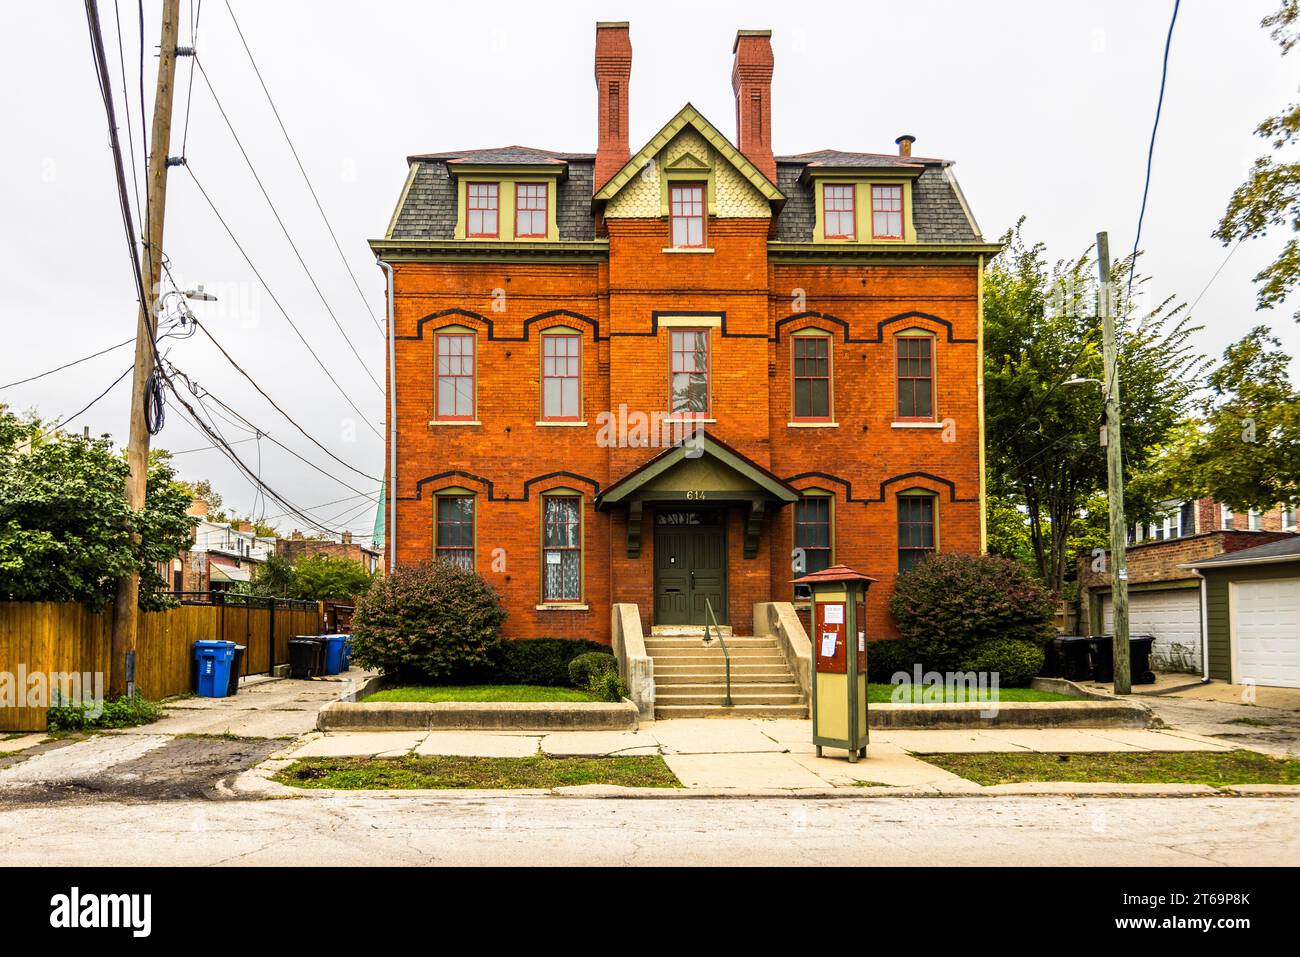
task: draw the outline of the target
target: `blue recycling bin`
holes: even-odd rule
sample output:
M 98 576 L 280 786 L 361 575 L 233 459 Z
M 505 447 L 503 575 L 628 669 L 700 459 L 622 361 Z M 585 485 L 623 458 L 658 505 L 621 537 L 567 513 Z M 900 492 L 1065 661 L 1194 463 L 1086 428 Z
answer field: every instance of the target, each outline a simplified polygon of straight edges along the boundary
M 193 652 L 197 668 L 197 694 L 202 697 L 219 698 L 225 697 L 229 694 L 230 678 L 236 647 L 234 642 L 219 640 L 202 640 L 194 642 Z
M 337 675 L 342 671 L 345 652 L 346 636 L 334 634 L 322 636 L 325 646 L 325 675 Z
M 352 635 L 348 634 L 340 635 L 345 639 L 343 648 L 342 665 L 341 671 L 345 672 L 350 670 L 350 661 L 352 652 L 353 642 Z

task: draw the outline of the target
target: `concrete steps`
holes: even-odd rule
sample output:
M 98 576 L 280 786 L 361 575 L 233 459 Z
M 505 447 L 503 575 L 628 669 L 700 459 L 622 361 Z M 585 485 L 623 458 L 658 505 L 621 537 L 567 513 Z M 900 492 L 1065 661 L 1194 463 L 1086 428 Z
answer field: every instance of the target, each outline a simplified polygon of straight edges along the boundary
M 730 659 L 732 707 L 725 707 L 727 658 L 717 637 L 706 645 L 701 629 L 674 628 L 653 629 L 646 641 L 647 651 L 654 660 L 656 692 L 656 719 L 733 716 L 807 718 L 807 701 L 789 669 L 775 638 L 723 634 Z

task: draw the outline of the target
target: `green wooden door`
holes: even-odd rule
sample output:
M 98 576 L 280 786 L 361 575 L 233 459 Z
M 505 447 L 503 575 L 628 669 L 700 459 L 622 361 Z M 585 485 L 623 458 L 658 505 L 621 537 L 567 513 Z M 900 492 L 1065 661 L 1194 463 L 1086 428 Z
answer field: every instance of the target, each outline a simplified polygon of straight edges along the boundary
M 710 604 L 719 623 L 726 623 L 726 556 L 725 535 L 720 512 L 667 512 L 656 515 L 654 552 L 655 580 L 654 623 L 662 625 L 703 625 L 707 622 L 706 599 Z

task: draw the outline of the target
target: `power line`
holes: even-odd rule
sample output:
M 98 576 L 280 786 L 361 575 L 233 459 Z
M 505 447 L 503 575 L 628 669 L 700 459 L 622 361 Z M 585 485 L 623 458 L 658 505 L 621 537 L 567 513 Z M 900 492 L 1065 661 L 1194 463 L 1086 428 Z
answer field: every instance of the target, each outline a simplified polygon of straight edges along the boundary
M 267 401 L 278 412 L 309 440 L 332 459 L 362 477 L 378 482 L 378 478 L 361 471 L 339 457 L 316 439 L 274 401 L 256 381 L 238 364 L 215 338 L 207 327 L 195 319 L 195 325 L 203 332 L 226 359 Z
M 201 60 L 197 55 L 192 58 L 198 70 L 251 173 L 279 226 L 325 309 L 364 372 L 381 394 L 385 391 L 372 374 L 330 305 L 281 216 L 236 131 L 206 72 Z
M 370 422 L 366 416 L 355 404 L 347 393 L 338 382 L 320 357 L 312 347 L 267 283 L 236 236 L 195 174 L 192 165 L 187 163 L 185 168 L 211 209 L 262 286 L 330 382 L 367 427 L 382 441 L 383 436 Z
M 183 128 L 182 146 L 180 156 L 185 157 L 188 138 L 188 131 L 192 98 L 193 81 L 197 54 L 197 40 L 198 24 L 201 13 L 202 0 L 200 0 L 196 11 L 194 0 L 190 0 L 190 16 L 191 28 L 190 43 L 191 53 L 186 98 L 186 107 Z
M 1244 241 L 1244 235 L 1231 248 L 1219 266 L 1188 309 L 1189 314 L 1194 311 L 1196 307 L 1209 289 L 1217 279 L 1229 261 Z
M 1153 162 L 1154 151 L 1166 84 L 1172 38 L 1179 10 L 1180 0 L 1174 0 L 1173 11 L 1169 25 L 1164 49 L 1159 90 L 1155 115 L 1150 138 L 1142 199 L 1135 237 L 1133 252 L 1133 267 L 1129 270 L 1126 297 L 1126 301 L 1131 299 L 1137 256 L 1148 198 Z
M 118 349 L 134 341 L 133 337 L 91 354 L 29 377 L 0 385 L 0 390 L 6 389 L 34 381 Z
M 195 452 L 206 451 L 218 448 L 219 447 L 210 443 L 209 445 L 175 451 L 167 450 L 169 455 L 174 456 L 195 453 Z M 254 441 L 255 437 L 250 437 L 243 439 L 239 439 L 229 443 L 231 446 Z
M 50 435 L 56 432 L 69 422 L 83 414 L 100 401 L 133 370 L 133 364 L 125 370 L 100 393 L 78 411 L 64 418 L 48 429 L 44 430 L 38 437 Z
M 127 132 L 127 139 L 131 160 L 131 173 L 132 185 L 135 196 L 135 203 L 136 215 L 140 215 L 142 209 L 139 188 L 139 170 L 134 148 L 134 136 L 131 120 L 131 107 L 126 76 L 125 57 L 118 0 L 114 0 L 115 27 L 119 53 L 120 77 L 121 75 Z
M 326 214 L 272 97 L 228 0 L 226 0 L 226 7 L 248 57 L 274 115 L 287 142 L 309 191 L 323 220 L 341 259 L 356 289 L 380 334 L 386 335 L 385 330 L 371 307 L 370 302 L 363 291 L 342 249 L 337 236 Z

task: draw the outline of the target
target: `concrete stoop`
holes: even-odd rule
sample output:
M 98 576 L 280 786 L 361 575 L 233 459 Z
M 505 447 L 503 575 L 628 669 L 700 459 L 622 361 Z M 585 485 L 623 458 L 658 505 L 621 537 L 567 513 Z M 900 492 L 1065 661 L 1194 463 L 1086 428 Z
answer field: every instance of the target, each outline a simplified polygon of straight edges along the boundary
M 645 641 L 646 650 L 654 662 L 656 719 L 718 717 L 807 718 L 807 699 L 789 669 L 775 638 L 731 635 L 723 632 L 731 662 L 732 707 L 726 707 L 726 662 L 721 643 L 717 638 L 706 644 L 702 629 L 685 627 L 655 628 Z

